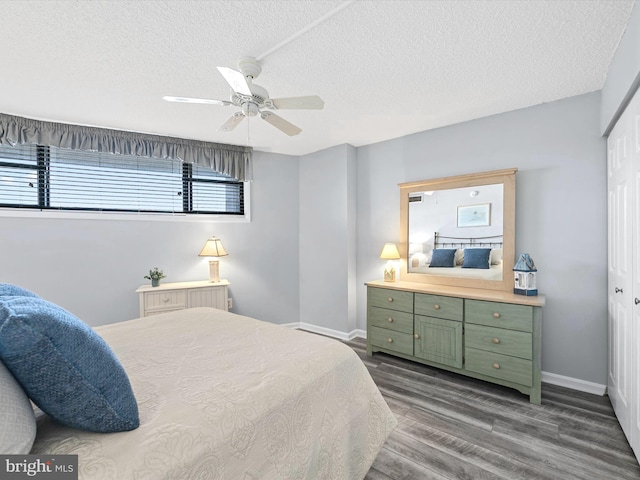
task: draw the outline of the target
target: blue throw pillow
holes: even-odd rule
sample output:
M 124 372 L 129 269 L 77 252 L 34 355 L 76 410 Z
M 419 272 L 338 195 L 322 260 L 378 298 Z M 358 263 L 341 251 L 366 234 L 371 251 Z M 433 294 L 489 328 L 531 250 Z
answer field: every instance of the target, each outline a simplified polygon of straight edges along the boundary
M 25 297 L 40 298 L 36 294 L 22 287 L 16 285 L 5 283 L 0 283 L 0 297 L 16 296 Z
M 456 249 L 434 249 L 432 252 L 432 258 L 429 267 L 446 267 L 453 268 L 455 265 L 455 257 Z
M 463 263 L 462 268 L 489 269 L 490 267 L 489 261 L 491 252 L 491 248 L 468 248 L 464 250 L 464 259 Z
M 131 430 L 139 426 L 138 407 L 128 378 L 120 363 L 104 340 L 86 324 L 60 307 L 39 298 L 25 297 L 0 297 L 0 358 L 22 386 L 29 397 L 45 412 L 59 423 L 79 429 L 97 432 L 113 432 Z

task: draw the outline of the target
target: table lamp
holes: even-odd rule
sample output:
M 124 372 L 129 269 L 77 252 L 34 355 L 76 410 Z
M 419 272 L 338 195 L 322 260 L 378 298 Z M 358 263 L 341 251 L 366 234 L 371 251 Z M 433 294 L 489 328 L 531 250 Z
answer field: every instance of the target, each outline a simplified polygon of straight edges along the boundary
M 213 236 L 207 240 L 199 255 L 205 257 L 213 257 L 209 259 L 210 271 L 210 281 L 215 283 L 220 281 L 219 270 L 219 257 L 226 256 L 228 255 L 222 244 L 221 240 Z
M 398 251 L 397 246 L 393 243 L 386 243 L 384 246 L 380 256 L 380 258 L 388 260 L 387 261 L 384 272 L 384 281 L 392 282 L 396 282 L 396 268 L 394 260 L 398 260 L 401 258 Z

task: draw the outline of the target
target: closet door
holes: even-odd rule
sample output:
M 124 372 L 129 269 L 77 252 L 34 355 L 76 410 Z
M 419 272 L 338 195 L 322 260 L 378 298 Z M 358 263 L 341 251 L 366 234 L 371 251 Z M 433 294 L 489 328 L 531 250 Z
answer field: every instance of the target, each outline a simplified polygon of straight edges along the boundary
M 640 344 L 640 306 L 635 303 L 636 297 L 640 305 L 640 255 L 636 253 L 640 244 L 640 163 L 640 154 L 638 129 L 640 129 L 640 94 L 638 94 L 627 108 L 608 138 L 608 236 L 608 294 L 609 348 L 608 393 L 619 421 L 636 455 L 640 456 L 640 355 L 638 351 Z
M 628 109 L 631 134 L 631 169 L 634 193 L 634 199 L 632 211 L 633 224 L 632 253 L 633 272 L 632 281 L 633 286 L 630 307 L 632 311 L 631 318 L 631 331 L 630 374 L 632 378 L 633 390 L 633 395 L 630 432 L 628 438 L 637 458 L 640 458 L 640 92 L 637 92 Z

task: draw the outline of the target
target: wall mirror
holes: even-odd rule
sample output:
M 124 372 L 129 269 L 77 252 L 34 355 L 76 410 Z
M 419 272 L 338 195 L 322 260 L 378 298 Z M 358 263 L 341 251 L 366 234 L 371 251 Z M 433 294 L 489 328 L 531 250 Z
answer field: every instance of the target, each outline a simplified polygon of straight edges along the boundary
M 401 257 L 400 279 L 405 281 L 496 290 L 511 291 L 513 287 L 512 271 L 515 254 L 515 178 L 517 168 L 400 184 L 401 201 L 400 214 L 401 223 L 399 248 Z

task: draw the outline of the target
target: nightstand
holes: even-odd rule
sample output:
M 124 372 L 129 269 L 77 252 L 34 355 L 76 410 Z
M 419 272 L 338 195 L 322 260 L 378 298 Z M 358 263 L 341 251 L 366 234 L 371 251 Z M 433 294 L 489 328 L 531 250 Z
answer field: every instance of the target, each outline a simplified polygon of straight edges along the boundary
M 140 317 L 144 317 L 188 308 L 201 307 L 214 307 L 228 312 L 228 287 L 230 283 L 226 279 L 215 283 L 208 281 L 197 281 L 187 282 L 165 283 L 157 287 L 146 285 L 140 286 L 136 291 L 139 295 Z

